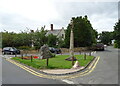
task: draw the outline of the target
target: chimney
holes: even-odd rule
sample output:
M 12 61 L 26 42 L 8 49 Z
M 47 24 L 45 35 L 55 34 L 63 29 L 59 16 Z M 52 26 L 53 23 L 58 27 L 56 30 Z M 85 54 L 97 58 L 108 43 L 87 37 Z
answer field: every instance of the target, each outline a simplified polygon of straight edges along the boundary
M 51 24 L 51 31 L 53 31 L 53 24 Z

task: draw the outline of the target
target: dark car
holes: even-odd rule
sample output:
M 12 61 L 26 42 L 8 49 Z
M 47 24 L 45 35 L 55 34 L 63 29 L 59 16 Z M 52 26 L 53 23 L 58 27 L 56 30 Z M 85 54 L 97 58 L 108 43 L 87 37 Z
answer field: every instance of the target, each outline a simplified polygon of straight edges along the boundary
M 104 44 L 100 43 L 99 43 L 94 46 L 94 50 L 103 50 L 104 52 Z
M 6 47 L 2 49 L 2 53 L 5 54 L 12 54 L 10 55 L 16 54 L 20 54 L 20 50 L 19 50 L 14 47 Z
M 49 46 L 49 50 L 53 53 L 57 54 L 61 53 L 61 50 L 56 48 L 50 47 Z

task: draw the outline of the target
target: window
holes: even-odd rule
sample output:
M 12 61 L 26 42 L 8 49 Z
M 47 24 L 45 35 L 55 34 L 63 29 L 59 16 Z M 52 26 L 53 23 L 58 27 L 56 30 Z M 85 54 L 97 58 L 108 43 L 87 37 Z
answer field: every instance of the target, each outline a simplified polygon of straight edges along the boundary
M 64 34 L 62 34 L 62 38 L 64 38 Z

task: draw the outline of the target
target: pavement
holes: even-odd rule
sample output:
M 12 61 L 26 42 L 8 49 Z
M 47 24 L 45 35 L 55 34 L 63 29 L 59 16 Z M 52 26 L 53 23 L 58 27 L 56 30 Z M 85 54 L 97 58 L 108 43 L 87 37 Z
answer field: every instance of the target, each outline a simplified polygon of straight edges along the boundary
M 76 72 L 80 70 L 84 69 L 84 67 L 78 67 L 80 68 L 72 69 L 74 68 L 68 69 L 44 69 L 40 70 L 40 71 L 51 74 L 64 74 L 69 73 Z

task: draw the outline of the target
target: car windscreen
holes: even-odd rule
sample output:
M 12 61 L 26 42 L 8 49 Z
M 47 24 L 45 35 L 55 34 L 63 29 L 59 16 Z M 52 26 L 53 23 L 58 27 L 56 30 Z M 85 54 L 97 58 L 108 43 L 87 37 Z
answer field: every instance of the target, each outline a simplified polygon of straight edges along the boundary
M 18 50 L 14 47 L 13 48 L 14 50 Z

